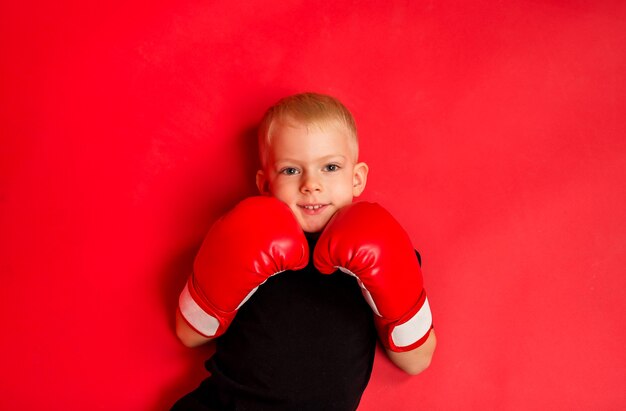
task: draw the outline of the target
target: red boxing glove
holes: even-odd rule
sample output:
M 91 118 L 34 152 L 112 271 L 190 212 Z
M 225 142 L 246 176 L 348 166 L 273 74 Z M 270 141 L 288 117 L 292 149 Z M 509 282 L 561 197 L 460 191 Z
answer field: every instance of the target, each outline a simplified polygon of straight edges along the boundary
M 344 207 L 335 214 L 321 234 L 314 251 L 314 263 L 320 272 L 330 274 L 338 269 L 357 278 L 363 294 L 375 314 L 375 322 L 381 341 L 386 348 L 398 352 L 409 351 L 421 345 L 427 338 L 432 327 L 432 316 L 423 286 L 422 276 L 419 262 L 409 236 L 399 224 L 385 209 L 375 203 L 359 202 Z
M 308 245 L 304 233 L 289 207 L 278 199 L 263 196 L 245 199 L 215 223 L 208 233 L 195 259 L 192 273 L 179 299 L 179 310 L 187 322 L 198 332 L 207 337 L 216 337 L 224 333 L 235 316 L 236 312 L 269 277 L 283 271 L 303 269 L 308 263 L 309 257 Z

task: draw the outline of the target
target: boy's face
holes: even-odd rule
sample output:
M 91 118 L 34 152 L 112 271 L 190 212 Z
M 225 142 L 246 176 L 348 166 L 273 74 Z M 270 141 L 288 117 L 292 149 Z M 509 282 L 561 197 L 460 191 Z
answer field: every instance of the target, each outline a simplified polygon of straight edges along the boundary
M 348 132 L 337 126 L 327 126 L 322 129 L 316 126 L 311 127 L 295 122 L 277 122 L 273 127 L 272 139 L 267 149 L 267 163 L 263 170 L 257 171 L 257 185 L 261 193 L 274 196 L 288 205 L 295 215 L 304 232 L 318 232 L 322 230 L 336 211 L 352 202 L 353 198 L 360 195 L 365 187 L 368 168 L 365 163 L 357 163 Z

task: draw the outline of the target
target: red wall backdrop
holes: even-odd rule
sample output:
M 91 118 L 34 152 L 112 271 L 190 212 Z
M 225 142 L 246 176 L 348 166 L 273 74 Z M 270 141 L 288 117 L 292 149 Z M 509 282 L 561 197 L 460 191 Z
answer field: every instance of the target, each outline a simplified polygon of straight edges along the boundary
M 166 2 L 2 2 L 0 13 L 1 102 L 0 157 L 0 364 L 0 410 L 162 410 L 204 378 L 202 363 L 212 348 L 185 349 L 172 333 L 175 303 L 202 237 L 214 219 L 241 198 L 254 193 L 255 149 L 253 129 L 266 107 L 281 96 L 311 89 L 336 95 L 354 111 L 362 138 L 362 159 L 370 163 L 371 175 L 365 199 L 382 203 L 401 221 L 424 256 L 424 271 L 440 341 L 432 367 L 418 378 L 401 374 L 379 353 L 361 410 L 618 409 L 626 408 L 626 214 L 626 89 L 626 5 L 620 1 L 519 1 L 497 2 L 324 1 Z

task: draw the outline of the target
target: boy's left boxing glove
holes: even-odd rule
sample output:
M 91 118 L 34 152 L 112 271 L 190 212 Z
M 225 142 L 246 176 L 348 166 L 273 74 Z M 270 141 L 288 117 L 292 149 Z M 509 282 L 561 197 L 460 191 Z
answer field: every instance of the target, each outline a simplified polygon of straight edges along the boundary
M 388 349 L 398 352 L 408 351 L 421 345 L 426 339 L 432 326 L 432 317 L 423 284 L 419 262 L 408 235 L 395 219 L 382 207 L 375 203 L 359 202 L 344 207 L 335 214 L 322 233 L 315 247 L 314 254 L 314 263 L 320 272 L 330 274 L 338 269 L 356 277 L 365 297 L 375 314 L 374 320 L 382 343 Z
M 308 244 L 302 229 L 288 206 L 276 198 L 256 196 L 244 200 L 215 223 L 208 233 L 194 261 L 193 271 L 179 299 L 179 310 L 186 321 L 198 332 L 207 337 L 216 337 L 224 333 L 230 324 L 240 306 L 247 301 L 261 284 L 273 275 L 286 270 L 297 270 L 305 267 L 309 259 Z

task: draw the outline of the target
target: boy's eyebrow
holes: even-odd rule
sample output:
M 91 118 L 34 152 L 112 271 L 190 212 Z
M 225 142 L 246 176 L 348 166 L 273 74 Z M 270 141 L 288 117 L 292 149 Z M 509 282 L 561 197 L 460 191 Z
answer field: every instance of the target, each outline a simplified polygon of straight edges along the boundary
M 319 158 L 321 159 L 316 159 L 322 162 L 329 161 L 332 159 L 340 158 L 340 159 L 345 161 L 347 157 L 343 155 L 339 154 L 335 154 L 337 155 L 330 155 Z M 284 158 L 274 162 L 274 164 L 291 163 L 298 163 L 302 161 L 301 159 Z

